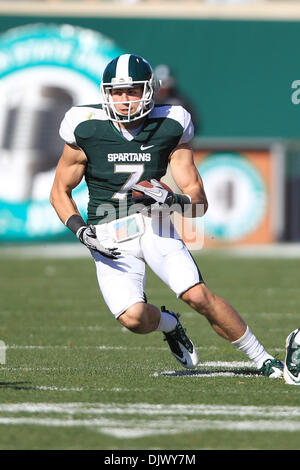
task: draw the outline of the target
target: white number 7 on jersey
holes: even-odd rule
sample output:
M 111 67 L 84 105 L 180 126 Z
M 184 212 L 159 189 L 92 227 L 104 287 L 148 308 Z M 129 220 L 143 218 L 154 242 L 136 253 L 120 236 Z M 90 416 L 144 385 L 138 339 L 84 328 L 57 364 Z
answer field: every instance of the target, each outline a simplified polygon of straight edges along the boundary
M 112 196 L 113 199 L 117 199 L 121 200 L 125 199 L 128 191 L 131 187 L 139 181 L 144 171 L 144 164 L 116 164 L 114 168 L 114 173 L 131 173 L 125 184 L 121 188 L 121 189 Z

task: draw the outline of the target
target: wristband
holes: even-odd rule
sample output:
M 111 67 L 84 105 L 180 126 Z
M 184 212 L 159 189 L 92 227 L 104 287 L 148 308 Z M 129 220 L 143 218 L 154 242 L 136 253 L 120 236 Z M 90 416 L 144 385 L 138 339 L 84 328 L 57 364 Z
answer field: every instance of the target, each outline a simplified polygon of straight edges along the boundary
M 66 220 L 65 224 L 77 237 L 77 231 L 78 233 L 79 229 L 83 227 L 87 227 L 87 226 L 83 219 L 80 215 L 76 214 L 75 214 L 71 216 Z
M 176 202 L 180 204 L 183 207 L 185 205 L 191 204 L 192 202 L 192 197 L 187 194 L 175 194 L 175 197 L 179 199 Z
M 180 206 L 183 210 L 185 205 L 190 205 L 192 201 L 191 196 L 190 196 L 186 194 L 180 194 L 174 193 L 173 195 L 172 193 L 172 198 L 171 205 L 176 204 L 180 205 Z M 167 200 L 166 201 L 168 204 Z

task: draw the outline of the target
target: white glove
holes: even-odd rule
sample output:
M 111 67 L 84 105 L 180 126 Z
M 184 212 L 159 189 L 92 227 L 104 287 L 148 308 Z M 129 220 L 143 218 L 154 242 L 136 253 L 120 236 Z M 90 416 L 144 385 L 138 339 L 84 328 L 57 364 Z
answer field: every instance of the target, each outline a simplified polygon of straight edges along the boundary
M 143 203 L 146 205 L 154 204 L 155 202 L 164 203 L 166 202 L 168 196 L 172 194 L 167 190 L 155 179 L 150 179 L 150 183 L 154 186 L 149 188 L 139 184 L 134 184 L 131 188 L 135 190 L 143 193 L 146 197 L 142 196 L 133 198 L 134 202 L 138 202 Z
M 149 188 L 142 185 L 136 184 L 132 186 L 132 189 L 136 190 L 143 193 L 145 195 L 132 198 L 132 202 L 144 204 L 146 206 L 154 204 L 157 202 L 160 204 L 165 204 L 170 207 L 173 205 L 178 204 L 183 210 L 185 205 L 191 205 L 191 197 L 188 195 L 183 195 L 171 192 L 164 188 L 160 183 L 160 182 L 154 179 L 150 179 L 150 183 L 154 186 Z
M 93 224 L 88 226 L 84 226 L 79 229 L 76 234 L 80 241 L 86 246 L 90 249 L 97 251 L 107 258 L 117 259 L 121 253 L 117 251 L 117 248 L 105 248 L 97 238 L 96 232 L 96 228 Z

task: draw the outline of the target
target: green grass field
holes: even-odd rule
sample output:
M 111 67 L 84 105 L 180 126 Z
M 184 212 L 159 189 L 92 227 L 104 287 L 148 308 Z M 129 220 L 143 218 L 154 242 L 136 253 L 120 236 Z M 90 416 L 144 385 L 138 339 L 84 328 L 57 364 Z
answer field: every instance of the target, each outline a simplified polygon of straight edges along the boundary
M 98 289 L 93 261 L 88 259 L 19 259 L 6 257 L 1 259 L 0 338 L 6 345 L 6 360 L 0 367 L 0 449 L 91 449 L 114 450 L 147 449 L 167 450 L 230 449 L 300 449 L 300 387 L 287 386 L 284 381 L 260 377 L 247 358 L 214 333 L 204 318 L 192 311 L 178 299 L 149 271 L 147 287 L 148 301 L 181 312 L 181 320 L 198 348 L 201 363 L 195 371 L 186 371 L 174 360 L 160 332 L 142 336 L 128 332 L 115 321 L 105 305 Z M 204 254 L 195 258 L 208 286 L 235 306 L 268 351 L 284 360 L 284 339 L 300 322 L 299 259 L 252 259 Z

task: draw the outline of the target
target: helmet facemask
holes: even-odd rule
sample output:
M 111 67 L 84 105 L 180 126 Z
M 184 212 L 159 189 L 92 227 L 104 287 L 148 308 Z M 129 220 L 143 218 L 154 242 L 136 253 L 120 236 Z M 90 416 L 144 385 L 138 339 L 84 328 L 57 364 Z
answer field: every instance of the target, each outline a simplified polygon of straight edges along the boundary
M 102 105 L 109 119 L 116 122 L 131 122 L 142 118 L 148 114 L 153 109 L 154 103 L 153 97 L 154 95 L 154 80 L 152 77 L 150 80 L 144 81 L 134 81 L 130 80 L 126 83 L 119 84 L 114 82 L 101 84 L 101 91 L 103 99 Z M 142 86 L 142 95 L 140 99 L 125 101 L 114 102 L 111 92 L 113 88 L 117 89 L 138 87 L 136 86 Z M 127 116 L 117 111 L 115 104 L 129 104 Z M 139 105 L 134 113 L 131 113 L 132 105 L 138 101 Z
M 129 54 L 125 54 L 115 59 L 109 63 L 104 72 L 101 86 L 102 102 L 102 106 L 109 119 L 115 122 L 129 123 L 142 118 L 151 112 L 154 106 L 154 94 L 157 90 L 158 86 L 153 74 L 150 64 L 141 57 Z M 128 101 L 113 101 L 112 92 L 113 89 L 121 89 L 138 87 L 142 87 L 142 97 Z M 123 105 L 128 105 L 128 111 L 126 115 L 116 110 L 116 105 Z M 139 103 L 136 111 L 132 114 L 132 107 L 134 103 Z

